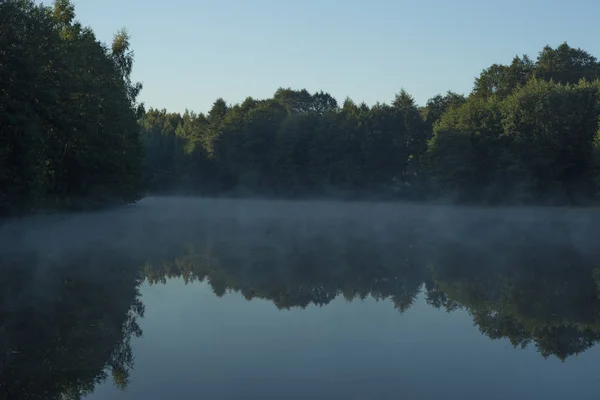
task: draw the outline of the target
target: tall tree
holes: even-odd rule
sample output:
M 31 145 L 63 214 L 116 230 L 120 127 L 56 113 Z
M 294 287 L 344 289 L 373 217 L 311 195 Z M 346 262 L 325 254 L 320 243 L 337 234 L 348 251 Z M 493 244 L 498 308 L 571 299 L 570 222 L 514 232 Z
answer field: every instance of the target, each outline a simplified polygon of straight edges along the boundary
M 12 214 L 47 208 L 88 208 L 138 200 L 141 192 L 141 149 L 135 111 L 135 97 L 141 86 L 130 82 L 129 76 L 133 61 L 125 35 L 117 35 L 121 44 L 115 48 L 123 52 L 127 67 L 123 70 L 114 54 L 98 41 L 90 28 L 84 28 L 75 19 L 75 8 L 69 0 L 57 0 L 51 8 L 25 0 L 7 0 L 0 3 L 0 47 L 3 56 L 0 65 L 2 72 L 0 103 L 1 132 L 3 145 L 0 154 L 0 183 L 5 188 L 0 196 L 0 214 Z

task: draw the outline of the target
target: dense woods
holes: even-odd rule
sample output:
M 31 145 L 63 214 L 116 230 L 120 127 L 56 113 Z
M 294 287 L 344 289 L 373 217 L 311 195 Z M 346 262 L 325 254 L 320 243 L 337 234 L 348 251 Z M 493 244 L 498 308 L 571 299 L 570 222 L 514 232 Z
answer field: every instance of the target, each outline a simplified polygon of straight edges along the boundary
M 600 155 L 598 133 L 600 110 L 600 62 L 587 52 L 564 43 L 555 48 L 546 45 L 535 59 L 517 56 L 508 64 L 495 64 L 481 72 L 467 96 L 451 92 L 434 96 L 421 106 L 403 89 L 390 102 L 369 106 L 347 98 L 341 102 L 326 93 L 280 87 L 269 99 L 248 98 L 234 105 L 219 97 L 206 114 L 187 111 L 182 114 L 144 107 L 136 101 L 142 85 L 131 81 L 133 55 L 126 30 L 117 33 L 110 47 L 99 42 L 90 28 L 83 27 L 75 18 L 75 10 L 69 0 L 56 0 L 51 8 L 26 0 L 0 0 L 0 183 L 0 214 L 7 215 L 50 209 L 91 208 L 136 201 L 145 194 L 184 194 L 219 196 L 306 197 L 366 198 L 494 204 L 507 203 L 563 204 L 582 205 L 596 201 L 600 188 Z
M 395 198 L 400 199 L 495 204 L 502 203 L 585 204 L 596 199 L 598 192 L 598 124 L 600 113 L 600 63 L 591 55 L 564 43 L 556 48 L 545 47 L 534 62 L 526 56 L 514 58 L 510 65 L 492 65 L 476 79 L 473 91 L 467 96 L 451 92 L 431 98 L 425 106 L 419 107 L 409 93 L 401 90 L 390 104 L 382 103 L 369 106 L 346 99 L 341 105 L 327 93 L 281 88 L 269 99 L 259 100 L 249 97 L 240 104 L 229 104 L 218 98 L 206 115 L 187 111 L 182 115 L 152 108 L 141 119 L 142 137 L 146 147 L 145 183 L 151 192 L 176 192 L 210 195 L 325 196 Z
M 53 7 L 38 5 L 28 0 L 2 0 L 0 7 L 0 214 L 15 214 L 48 209 L 89 208 L 134 201 L 141 196 L 141 164 L 143 156 L 138 130 L 136 97 L 142 87 L 129 79 L 133 64 L 133 54 L 129 47 L 129 36 L 124 30 L 116 34 L 110 48 L 99 42 L 90 28 L 86 28 L 76 21 L 73 5 L 67 0 L 56 0 Z

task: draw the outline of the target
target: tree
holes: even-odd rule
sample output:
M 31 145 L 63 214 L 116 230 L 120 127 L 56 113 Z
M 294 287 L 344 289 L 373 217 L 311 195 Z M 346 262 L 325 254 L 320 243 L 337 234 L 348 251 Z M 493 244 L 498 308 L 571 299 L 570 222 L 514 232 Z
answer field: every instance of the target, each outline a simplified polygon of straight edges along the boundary
M 505 147 L 503 137 L 502 119 L 499 101 L 494 98 L 486 99 L 471 98 L 459 107 L 451 108 L 446 112 L 435 126 L 433 138 L 429 142 L 427 158 L 430 173 L 435 185 L 440 191 L 441 196 L 461 201 L 478 201 L 499 199 L 503 192 L 502 179 L 496 174 L 505 170 Z
M 538 56 L 535 71 L 537 77 L 548 81 L 552 80 L 556 82 L 576 84 L 582 79 L 590 81 L 600 78 L 600 64 L 594 56 L 579 48 L 572 48 L 565 42 L 554 49 L 549 46 L 545 46 Z
M 594 142 L 598 128 L 598 119 L 600 115 L 600 85 L 583 81 L 575 85 L 566 85 L 535 79 L 511 95 L 504 105 L 504 122 L 506 135 L 513 140 L 513 152 L 521 179 L 528 179 L 528 184 L 538 202 L 563 203 L 579 202 L 593 196 L 594 186 L 593 182 Z
M 0 117 L 3 148 L 0 152 L 0 182 L 5 189 L 0 197 L 0 214 L 15 214 L 43 209 L 72 208 L 90 208 L 135 201 L 141 194 L 141 151 L 134 99 L 141 86 L 130 83 L 129 76 L 133 62 L 125 35 L 119 35 L 120 46 L 114 47 L 123 52 L 121 59 L 127 62 L 127 69 L 123 70 L 115 57 L 96 39 L 92 30 L 81 26 L 75 19 L 75 8 L 69 0 L 57 0 L 52 8 L 24 0 L 8 0 L 0 3 L 0 46 L 3 55 L 0 106 Z
M 443 96 L 439 94 L 431 98 L 427 101 L 426 105 L 421 111 L 421 115 L 427 125 L 430 134 L 432 134 L 434 124 L 439 121 L 442 115 L 452 107 L 459 107 L 466 101 L 466 97 L 451 91 L 449 91 Z
M 596 198 L 600 187 L 600 148 L 597 137 L 596 84 L 578 81 L 597 78 L 598 62 L 584 50 L 572 48 L 565 43 L 554 49 L 546 45 L 534 63 L 527 55 L 514 57 L 509 65 L 495 64 L 484 70 L 476 80 L 473 91 L 467 96 L 451 92 L 434 96 L 421 108 L 403 88 L 398 92 L 390 104 L 380 103 L 370 106 L 347 98 L 339 105 L 334 97 L 323 91 L 312 93 L 305 89 L 278 88 L 271 98 L 259 99 L 248 97 L 238 104 L 228 104 L 220 97 L 206 115 L 185 112 L 164 134 L 156 137 L 152 146 L 146 120 L 142 128 L 147 142 L 146 175 L 155 177 L 149 188 L 151 192 L 175 190 L 198 194 L 281 196 L 332 196 L 337 197 L 447 201 L 494 204 L 507 203 L 584 203 Z M 561 81 L 572 89 L 557 89 Z M 535 86 L 548 88 L 546 94 Z
M 472 95 L 486 98 L 490 96 L 497 96 L 501 98 L 505 98 L 515 89 L 520 85 L 525 84 L 535 73 L 536 65 L 526 55 L 521 58 L 517 56 L 513 58 L 511 65 L 507 66 L 498 64 L 494 64 L 487 69 L 485 69 L 475 81 L 474 89 Z

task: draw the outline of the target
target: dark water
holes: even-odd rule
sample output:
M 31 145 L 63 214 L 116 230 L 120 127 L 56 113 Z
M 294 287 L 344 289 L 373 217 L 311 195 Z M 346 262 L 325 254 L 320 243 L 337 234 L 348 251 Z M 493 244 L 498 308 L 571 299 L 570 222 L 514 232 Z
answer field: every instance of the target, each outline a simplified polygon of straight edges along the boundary
M 30 218 L 0 224 L 0 399 L 358 399 L 484 399 L 599 399 L 600 324 L 600 211 L 551 209 L 498 210 L 354 203 L 302 203 L 148 198 L 137 205 L 107 212 Z

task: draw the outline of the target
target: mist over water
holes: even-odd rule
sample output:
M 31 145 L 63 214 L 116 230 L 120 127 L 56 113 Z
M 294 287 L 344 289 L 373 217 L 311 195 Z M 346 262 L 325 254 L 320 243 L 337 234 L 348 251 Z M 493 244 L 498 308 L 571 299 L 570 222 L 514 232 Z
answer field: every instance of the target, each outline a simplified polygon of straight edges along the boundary
M 187 197 L 148 197 L 136 204 L 107 211 L 36 216 L 4 221 L 0 226 L 0 250 L 39 249 L 48 247 L 73 249 L 80 245 L 96 241 L 106 245 L 122 246 L 145 253 L 154 251 L 153 244 L 166 240 L 181 241 L 198 232 L 208 232 L 212 235 L 229 234 L 240 234 L 239 229 L 257 229 L 255 235 L 270 226 L 300 233 L 326 232 L 338 236 L 361 236 L 373 241 L 393 239 L 384 235 L 409 229 L 432 240 L 450 240 L 466 244 L 495 242 L 506 240 L 516 231 L 528 234 L 533 240 L 550 243 L 558 241 L 564 244 L 566 234 L 570 243 L 582 249 L 595 247 L 595 238 L 589 235 L 596 229 L 600 214 L 596 209 L 583 209 L 519 207 L 498 208 L 438 206 L 367 202 L 241 200 L 216 200 Z M 254 236 L 259 241 L 264 238 Z
M 600 360 L 596 345 L 600 338 L 599 212 L 594 209 L 532 208 L 483 208 L 361 202 L 236 200 L 164 197 L 149 197 L 133 205 L 103 212 L 29 217 L 0 223 L 0 391 L 7 398 L 165 398 L 177 392 L 180 398 L 237 398 L 242 395 L 269 398 L 356 398 L 374 395 L 378 398 L 429 398 L 446 393 L 471 398 L 523 398 L 543 394 L 545 399 L 577 394 L 586 399 L 600 388 L 591 367 Z M 504 381 L 493 395 L 489 388 L 500 375 Z M 488 354 L 482 367 L 481 354 Z

